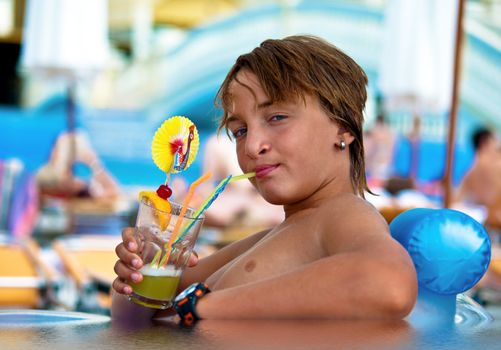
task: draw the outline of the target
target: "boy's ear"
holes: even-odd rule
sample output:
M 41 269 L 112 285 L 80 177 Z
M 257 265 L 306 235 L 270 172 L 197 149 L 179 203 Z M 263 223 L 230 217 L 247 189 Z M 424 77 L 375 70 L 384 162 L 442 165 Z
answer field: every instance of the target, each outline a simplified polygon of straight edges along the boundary
M 344 140 L 344 142 L 348 145 L 352 143 L 354 139 L 354 136 L 344 127 L 340 127 L 338 131 L 338 135 L 340 140 Z

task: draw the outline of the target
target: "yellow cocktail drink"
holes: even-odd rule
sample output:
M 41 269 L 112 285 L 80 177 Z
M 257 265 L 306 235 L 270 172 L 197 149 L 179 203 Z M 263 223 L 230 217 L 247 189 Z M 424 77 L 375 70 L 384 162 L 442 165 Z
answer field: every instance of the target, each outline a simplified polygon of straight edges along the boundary
M 139 283 L 132 283 L 133 293 L 130 298 L 134 302 L 144 306 L 162 309 L 170 307 L 171 300 L 175 297 L 182 271 L 174 269 L 171 265 L 164 268 L 158 268 L 147 265 L 143 267 L 140 271 L 143 275 L 143 280 Z
M 140 270 L 144 279 L 139 283 L 131 283 L 133 291 L 129 299 L 136 303 L 149 307 L 163 309 L 171 306 L 171 300 L 175 297 L 182 272 L 186 266 L 201 228 L 204 218 L 201 211 L 194 215 L 196 211 L 188 206 L 196 187 L 212 175 L 208 172 L 191 184 L 182 205 L 169 201 L 173 191 L 168 186 L 171 173 L 176 173 L 184 170 L 194 161 L 199 145 L 199 137 L 195 124 L 186 117 L 175 116 L 165 121 L 156 131 L 152 143 L 152 154 L 153 160 L 158 167 L 166 173 L 166 181 L 155 191 L 141 191 L 139 195 L 139 208 L 136 220 L 136 226 L 135 238 L 140 248 L 138 253 L 145 266 Z

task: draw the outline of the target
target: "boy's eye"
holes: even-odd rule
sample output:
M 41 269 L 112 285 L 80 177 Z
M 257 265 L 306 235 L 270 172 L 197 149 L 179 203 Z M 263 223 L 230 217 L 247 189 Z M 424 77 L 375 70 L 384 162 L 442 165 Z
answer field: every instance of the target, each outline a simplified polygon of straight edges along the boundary
M 240 137 L 246 134 L 247 128 L 245 127 L 240 127 L 233 131 L 232 130 L 232 134 L 235 139 Z
M 278 121 L 288 118 L 286 117 L 288 116 L 279 114 L 277 115 L 273 115 L 270 119 L 270 121 Z

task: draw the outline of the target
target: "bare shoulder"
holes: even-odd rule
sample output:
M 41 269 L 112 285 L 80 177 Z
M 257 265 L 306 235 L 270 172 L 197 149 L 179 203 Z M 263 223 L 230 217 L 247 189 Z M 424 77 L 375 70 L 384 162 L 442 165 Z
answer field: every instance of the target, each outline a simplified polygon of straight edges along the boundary
M 374 248 L 378 244 L 388 243 L 392 240 L 388 226 L 385 220 L 375 207 L 365 200 L 352 194 L 343 194 L 332 199 L 327 203 L 321 207 L 318 213 L 318 219 L 322 228 L 321 232 L 323 245 L 328 249 L 329 254 L 339 253 L 339 252 Z
M 342 194 L 331 199 L 329 202 L 322 206 L 319 212 L 323 218 L 324 223 L 332 227 L 333 224 L 336 227 L 346 228 L 357 227 L 355 228 L 370 227 L 375 228 L 368 231 L 369 234 L 376 229 L 388 234 L 388 226 L 385 220 L 375 207 L 367 201 L 359 197 L 352 194 Z

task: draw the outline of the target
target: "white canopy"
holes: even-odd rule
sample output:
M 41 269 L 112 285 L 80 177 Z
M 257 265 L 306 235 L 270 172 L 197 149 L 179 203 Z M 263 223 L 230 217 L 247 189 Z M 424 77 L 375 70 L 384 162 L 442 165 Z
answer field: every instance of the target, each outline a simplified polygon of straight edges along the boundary
M 108 40 L 107 1 L 99 0 L 30 0 L 27 4 L 23 43 L 23 49 L 21 62 L 23 67 L 28 69 L 54 73 L 58 75 L 82 75 L 103 68 L 107 61 L 109 52 Z
M 381 57 L 378 86 L 384 98 L 387 110 L 406 110 L 415 113 L 420 113 L 428 111 L 445 111 L 449 109 L 451 97 L 456 21 L 458 0 L 389 0 L 385 15 L 385 27 L 383 35 Z

